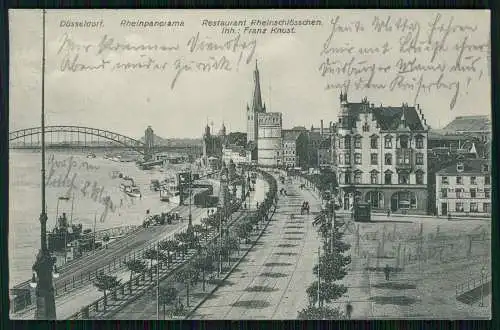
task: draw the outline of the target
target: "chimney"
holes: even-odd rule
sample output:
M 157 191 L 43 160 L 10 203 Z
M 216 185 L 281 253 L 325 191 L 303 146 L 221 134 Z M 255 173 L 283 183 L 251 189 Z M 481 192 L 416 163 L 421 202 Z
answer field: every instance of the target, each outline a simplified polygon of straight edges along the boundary
M 320 134 L 322 137 L 324 132 L 323 129 L 323 120 L 321 120 L 320 123 Z

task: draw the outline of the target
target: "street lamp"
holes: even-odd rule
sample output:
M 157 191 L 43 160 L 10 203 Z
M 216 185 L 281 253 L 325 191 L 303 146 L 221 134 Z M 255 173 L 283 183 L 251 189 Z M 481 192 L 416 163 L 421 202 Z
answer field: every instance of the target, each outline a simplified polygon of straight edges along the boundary
M 484 307 L 484 283 L 485 271 L 485 267 L 483 266 L 481 270 L 481 298 L 480 307 Z
M 38 277 L 38 285 L 35 281 L 36 295 L 36 310 L 35 319 L 56 320 L 56 315 L 54 291 L 52 280 L 54 265 L 55 263 L 47 247 L 47 238 L 46 225 L 47 221 L 45 187 L 45 111 L 44 107 L 45 99 L 45 23 L 46 10 L 42 10 L 43 27 L 42 32 L 42 74 L 41 87 L 42 91 L 41 118 L 41 161 L 42 165 L 41 172 L 41 197 L 42 209 L 39 218 L 41 226 L 41 246 L 36 258 L 36 260 L 32 268 L 36 273 Z

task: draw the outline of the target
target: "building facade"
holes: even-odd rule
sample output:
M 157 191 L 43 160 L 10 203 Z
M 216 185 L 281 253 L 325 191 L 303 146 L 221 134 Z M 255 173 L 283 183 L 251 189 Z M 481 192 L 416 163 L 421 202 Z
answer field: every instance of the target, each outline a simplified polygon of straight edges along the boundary
M 208 125 L 205 127 L 205 131 L 203 135 L 203 159 L 207 159 L 210 157 L 216 157 L 221 159 L 222 153 L 223 148 L 227 141 L 226 129 L 223 123 L 218 135 L 213 135 L 210 128 Z
M 398 107 L 376 107 L 365 98 L 359 103 L 348 102 L 347 93 L 340 93 L 340 109 L 335 140 L 335 147 L 336 163 L 341 203 L 345 209 L 351 209 L 356 200 L 361 200 L 370 203 L 373 211 L 385 212 L 389 210 L 394 213 L 427 214 L 427 140 L 428 126 L 419 106 L 411 107 L 405 103 Z
M 440 170 L 436 174 L 436 207 L 438 216 L 491 216 L 491 167 L 490 160 L 478 159 L 472 160 L 464 160 Z
M 283 161 L 282 146 L 282 113 L 274 113 L 258 113 L 258 139 L 257 143 L 258 157 L 258 164 L 266 166 L 281 166 Z
M 227 164 L 229 164 L 231 160 L 235 164 L 240 164 L 249 163 L 250 159 L 248 152 L 244 149 L 244 147 L 237 145 L 228 145 L 223 148 L 222 157 L 222 161 Z
M 155 141 L 154 143 L 154 132 L 151 126 L 148 126 L 146 130 L 145 131 L 145 159 L 148 160 L 152 158 L 153 157 Z
M 293 129 L 289 130 L 283 130 L 283 166 L 290 168 L 297 168 L 295 167 L 305 168 L 307 167 L 308 145 L 307 133 L 302 130 L 296 130 Z

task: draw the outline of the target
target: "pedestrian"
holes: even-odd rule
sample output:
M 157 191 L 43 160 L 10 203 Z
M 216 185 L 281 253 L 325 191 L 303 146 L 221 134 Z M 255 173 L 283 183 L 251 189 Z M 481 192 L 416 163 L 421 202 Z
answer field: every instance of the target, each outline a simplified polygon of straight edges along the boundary
M 349 320 L 351 317 L 352 312 L 353 308 L 353 307 L 350 302 L 348 304 L 347 302 L 346 309 L 346 315 Z
M 389 208 L 387 211 L 387 217 L 390 217 L 391 211 Z
M 120 202 L 120 207 L 124 206 L 123 205 L 123 200 L 121 197 Z
M 388 264 L 387 263 L 384 269 L 385 279 L 387 282 L 389 279 L 390 272 L 390 268 Z

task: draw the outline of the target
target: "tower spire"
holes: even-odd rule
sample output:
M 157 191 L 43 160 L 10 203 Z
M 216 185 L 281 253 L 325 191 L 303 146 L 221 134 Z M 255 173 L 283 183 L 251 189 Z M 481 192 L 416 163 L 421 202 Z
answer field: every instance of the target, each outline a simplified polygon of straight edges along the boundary
M 256 66 L 254 72 L 254 90 L 252 102 L 252 110 L 256 113 L 260 112 L 264 112 L 263 108 L 260 83 L 260 77 L 259 73 L 257 59 L 256 61 Z

